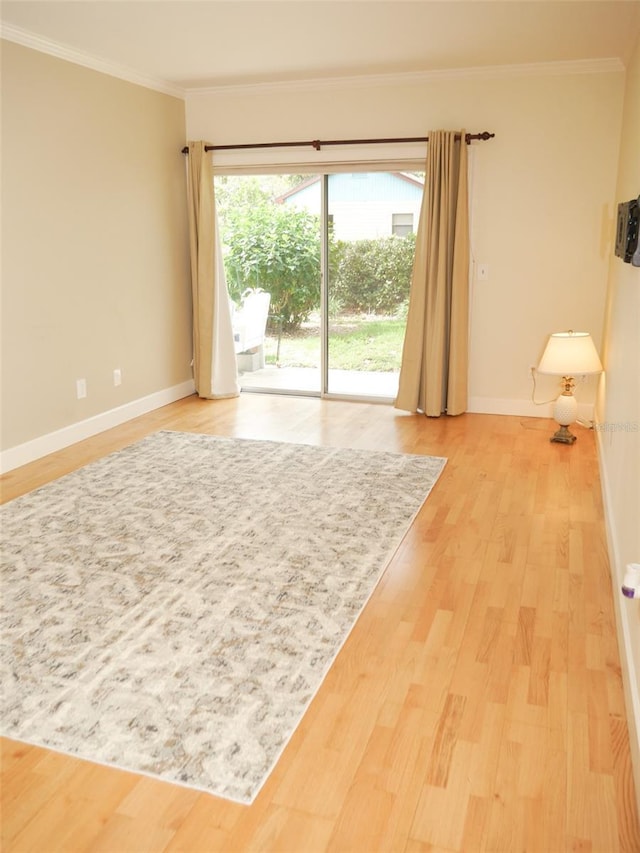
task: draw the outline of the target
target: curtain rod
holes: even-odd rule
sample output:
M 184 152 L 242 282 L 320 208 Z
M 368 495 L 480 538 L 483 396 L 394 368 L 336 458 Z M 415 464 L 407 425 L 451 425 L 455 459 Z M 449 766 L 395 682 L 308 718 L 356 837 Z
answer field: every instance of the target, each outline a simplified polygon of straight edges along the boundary
M 276 142 L 222 145 L 205 145 L 205 151 L 235 150 L 250 149 L 259 149 L 283 147 L 299 147 L 310 146 L 319 152 L 323 146 L 341 145 L 407 143 L 428 142 L 430 137 L 426 137 L 387 138 L 367 139 L 327 140 L 318 140 L 294 142 Z M 477 134 L 465 133 L 465 140 L 468 145 L 473 140 L 480 140 L 485 141 L 495 137 L 494 133 L 485 131 Z M 187 154 L 189 150 L 187 145 L 182 150 L 182 154 Z M 456 134 L 456 139 L 461 135 Z

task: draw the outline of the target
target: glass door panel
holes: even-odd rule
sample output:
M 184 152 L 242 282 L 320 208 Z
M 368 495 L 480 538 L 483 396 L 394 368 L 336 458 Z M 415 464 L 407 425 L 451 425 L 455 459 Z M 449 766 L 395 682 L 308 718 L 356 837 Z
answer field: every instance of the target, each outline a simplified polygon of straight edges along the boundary
M 327 394 L 392 399 L 397 395 L 398 381 L 415 245 L 415 235 L 423 193 L 423 179 L 415 174 L 372 172 L 331 174 L 326 177 L 328 222 L 327 347 Z
M 319 395 L 322 389 L 321 374 L 321 206 L 322 176 L 267 175 L 263 176 L 224 176 L 215 178 L 215 190 L 228 290 L 233 303 L 233 320 L 239 378 L 242 389 Z

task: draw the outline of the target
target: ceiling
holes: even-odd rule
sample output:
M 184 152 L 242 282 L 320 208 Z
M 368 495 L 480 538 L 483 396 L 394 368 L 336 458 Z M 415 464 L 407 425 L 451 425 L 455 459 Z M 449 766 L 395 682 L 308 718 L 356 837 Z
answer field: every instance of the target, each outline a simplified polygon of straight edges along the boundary
M 616 58 L 626 65 L 640 31 L 640 0 L 611 2 L 496 0 L 407 0 L 60 0 L 3 0 L 1 10 L 3 37 L 81 61 L 82 55 L 186 91 L 202 87 L 455 69 L 520 64 Z

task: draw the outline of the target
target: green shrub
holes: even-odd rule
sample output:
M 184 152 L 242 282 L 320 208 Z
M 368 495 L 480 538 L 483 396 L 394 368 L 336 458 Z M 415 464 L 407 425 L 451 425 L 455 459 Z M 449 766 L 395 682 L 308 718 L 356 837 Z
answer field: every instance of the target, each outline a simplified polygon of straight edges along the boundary
M 289 207 L 257 202 L 254 206 L 237 208 L 227 214 L 224 230 L 225 256 L 225 268 L 230 296 L 237 301 L 247 288 L 260 288 L 271 293 L 270 313 L 276 317 L 283 330 L 289 332 L 297 329 L 320 304 L 320 234 L 318 217 Z
M 363 312 L 371 314 L 392 314 L 408 299 L 415 247 L 415 234 L 404 237 L 392 236 L 383 238 L 359 240 L 351 242 L 337 241 L 330 247 L 330 267 L 331 293 L 347 312 L 356 313 Z
M 262 288 L 271 294 L 271 314 L 275 321 L 272 326 L 286 332 L 296 331 L 320 305 L 320 225 L 318 217 L 285 205 L 274 204 L 265 190 L 255 181 L 244 181 L 238 186 L 222 182 L 217 191 L 225 252 L 225 268 L 230 296 L 239 302 L 246 289 Z M 330 306 L 332 316 L 342 313 L 394 314 L 401 310 L 408 300 L 415 245 L 415 235 L 351 241 L 337 241 L 329 234 Z

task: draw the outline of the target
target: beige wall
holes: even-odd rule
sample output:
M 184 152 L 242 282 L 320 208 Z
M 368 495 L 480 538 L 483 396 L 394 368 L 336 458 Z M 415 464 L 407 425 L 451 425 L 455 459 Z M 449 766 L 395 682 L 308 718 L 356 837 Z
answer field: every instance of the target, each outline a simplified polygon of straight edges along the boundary
M 183 159 L 179 152 L 185 140 L 184 101 L 146 89 L 4 41 L 2 51 L 2 448 L 7 449 L 190 379 L 191 358 L 188 256 Z M 87 380 L 88 397 L 76 400 L 76 378 Z M 113 387 L 113 369 L 122 370 L 122 386 Z
M 608 521 L 613 580 L 626 662 L 630 728 L 636 775 L 636 791 L 640 808 L 640 601 L 623 599 L 619 591 L 626 564 L 640 561 L 640 269 L 611 256 L 604 336 L 603 359 L 605 371 L 598 401 L 599 445 Z M 640 196 L 640 45 L 639 41 L 627 73 L 616 202 L 627 201 Z
M 187 98 L 187 137 L 221 143 L 298 139 L 425 135 L 431 127 L 495 131 L 496 139 L 474 145 L 473 246 L 476 262 L 489 265 L 489 281 L 474 283 L 471 314 L 470 389 L 472 411 L 547 414 L 532 405 L 529 367 L 537 362 L 549 332 L 571 328 L 591 331 L 599 347 L 613 228 L 613 213 L 624 83 L 623 70 L 604 73 L 481 75 L 384 85 L 294 88 L 267 87 L 257 90 L 192 95 Z M 539 400 L 556 394 L 556 379 L 540 377 Z M 579 399 L 594 401 L 595 383 L 579 388 Z

